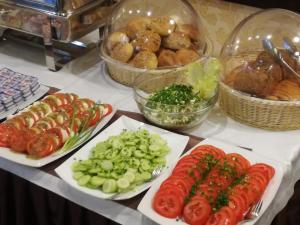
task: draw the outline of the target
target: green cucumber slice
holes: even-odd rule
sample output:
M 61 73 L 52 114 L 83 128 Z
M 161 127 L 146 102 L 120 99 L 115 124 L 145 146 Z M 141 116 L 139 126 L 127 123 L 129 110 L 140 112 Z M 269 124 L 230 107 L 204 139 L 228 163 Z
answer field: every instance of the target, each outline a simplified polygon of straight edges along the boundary
M 117 185 L 115 180 L 111 179 L 106 179 L 108 180 L 105 180 L 102 186 L 102 189 L 104 193 L 112 193 L 116 192 L 117 188 Z

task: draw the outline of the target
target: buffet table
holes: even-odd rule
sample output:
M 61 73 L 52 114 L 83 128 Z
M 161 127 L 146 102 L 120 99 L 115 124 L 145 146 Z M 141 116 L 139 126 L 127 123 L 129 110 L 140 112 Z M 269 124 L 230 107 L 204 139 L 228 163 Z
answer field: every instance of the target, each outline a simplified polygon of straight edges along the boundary
M 105 64 L 99 60 L 97 49 L 72 62 L 57 73 L 49 72 L 44 64 L 43 51 L 8 41 L 0 43 L 0 67 L 7 67 L 19 72 L 39 77 L 41 83 L 68 92 L 75 92 L 84 97 L 105 99 L 119 110 L 139 112 L 134 100 L 131 89 L 115 82 L 107 74 Z M 234 121 L 224 115 L 217 106 L 205 122 L 199 127 L 184 132 L 203 138 L 211 138 L 223 141 L 233 145 L 240 146 L 284 163 L 284 176 L 278 192 L 273 202 L 257 224 L 266 225 L 271 223 L 273 219 L 284 207 L 294 192 L 294 185 L 300 178 L 300 144 L 299 139 L 300 131 L 274 132 L 253 128 Z M 96 199 L 71 188 L 59 178 L 48 171 L 27 167 L 10 162 L 4 159 L 0 159 L 0 168 L 16 175 L 30 182 L 88 209 L 116 222 L 122 224 L 152 224 L 152 222 L 135 209 L 136 207 L 113 201 Z M 255 8 L 211 0 L 207 1 L 190 0 L 199 13 L 203 16 L 203 23 L 208 29 L 209 36 L 215 43 L 214 54 L 217 55 L 224 41 L 231 30 L 241 19 L 256 11 Z M 84 38 L 97 38 L 96 33 Z

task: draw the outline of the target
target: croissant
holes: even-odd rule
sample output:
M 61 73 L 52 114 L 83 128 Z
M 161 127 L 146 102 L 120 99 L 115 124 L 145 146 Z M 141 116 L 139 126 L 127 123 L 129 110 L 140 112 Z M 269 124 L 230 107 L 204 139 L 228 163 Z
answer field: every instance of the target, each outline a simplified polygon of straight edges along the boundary
M 292 80 L 283 80 L 277 85 L 271 95 L 271 96 L 266 97 L 269 99 L 276 100 L 283 100 L 287 101 L 294 100 L 300 100 L 300 88 L 298 84 Z

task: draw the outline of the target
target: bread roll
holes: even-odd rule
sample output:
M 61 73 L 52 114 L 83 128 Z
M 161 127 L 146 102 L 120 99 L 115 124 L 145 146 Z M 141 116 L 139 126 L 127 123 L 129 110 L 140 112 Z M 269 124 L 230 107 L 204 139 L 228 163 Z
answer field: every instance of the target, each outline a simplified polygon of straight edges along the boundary
M 183 49 L 185 48 L 178 50 L 176 53 L 176 61 L 181 65 L 185 65 L 190 63 L 198 59 L 199 59 L 199 57 L 198 53 L 193 50 L 189 49 Z
M 135 41 L 135 46 L 138 51 L 144 51 L 157 52 L 160 48 L 161 42 L 161 38 L 158 34 L 151 31 L 141 31 L 137 33 L 137 37 Z
M 158 57 L 158 66 L 161 67 L 175 66 L 179 64 L 181 64 L 177 62 L 176 52 L 175 54 L 175 52 L 171 50 L 163 49 L 160 53 Z
M 126 34 L 131 38 L 129 39 L 134 39 L 136 38 L 136 34 L 141 31 L 144 31 L 148 29 L 151 22 L 151 19 L 147 17 L 135 17 L 128 23 L 125 29 L 126 30 Z
M 176 25 L 175 20 L 169 17 L 165 17 L 167 16 L 163 17 L 155 17 L 151 19 L 151 22 L 149 26 L 149 29 L 156 33 L 157 33 L 162 36 L 167 36 L 172 33 L 175 29 Z
M 183 33 L 179 32 L 176 32 L 172 33 L 167 37 L 163 39 L 163 46 L 170 49 L 177 50 L 184 48 L 189 48 L 191 45 L 191 41 L 189 37 Z
M 156 69 L 158 65 L 158 61 L 156 56 L 153 52 L 147 51 L 141 51 L 136 55 L 130 63 L 134 66 L 138 68 L 152 69 Z
M 299 85 L 291 80 L 283 80 L 277 85 L 275 89 L 268 98 L 269 99 L 270 99 L 277 100 L 275 99 L 288 101 L 293 100 L 300 100 L 300 89 Z
M 261 67 L 257 67 L 257 62 L 253 61 L 245 65 L 241 65 L 231 72 L 236 74 L 231 76 L 234 77 L 233 86 L 234 89 L 251 94 L 256 96 L 263 97 L 269 96 L 272 92 L 278 83 L 280 82 L 278 78 L 282 76 L 280 75 L 281 71 L 277 64 L 272 64 L 273 66 L 268 69 Z M 277 73 L 277 75 L 273 75 Z
M 125 33 L 121 32 L 113 32 L 108 38 L 107 43 L 107 47 L 110 52 L 118 43 L 120 43 L 124 44 L 129 42 L 129 38 Z
M 115 46 L 111 51 L 110 55 L 112 58 L 125 63 L 129 61 L 129 60 L 132 56 L 134 51 L 132 44 L 128 43 L 119 43 L 115 45 Z
M 180 32 L 186 35 L 191 39 L 195 41 L 199 40 L 200 33 L 199 32 L 198 28 L 191 24 L 178 24 L 175 31 L 178 32 Z

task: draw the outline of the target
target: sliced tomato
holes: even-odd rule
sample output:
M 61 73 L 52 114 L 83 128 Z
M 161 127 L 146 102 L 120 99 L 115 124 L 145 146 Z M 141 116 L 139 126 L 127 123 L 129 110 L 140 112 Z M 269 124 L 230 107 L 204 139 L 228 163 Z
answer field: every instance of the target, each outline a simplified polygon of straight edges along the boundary
M 165 217 L 170 218 L 176 218 L 180 216 L 182 212 L 183 206 L 182 200 L 180 196 L 178 194 L 169 192 L 157 192 L 154 198 L 153 203 L 153 207 L 156 212 Z
M 198 170 L 187 165 L 183 166 L 177 167 L 173 170 L 172 175 L 174 175 L 179 176 L 184 174 L 185 175 L 189 176 L 195 180 L 200 179 L 201 179 L 201 175 L 199 171 Z
M 274 168 L 266 164 L 260 163 L 259 163 L 252 165 L 249 169 L 248 171 L 249 173 L 255 171 L 259 171 L 263 173 L 267 178 L 269 180 L 271 180 L 275 173 L 275 172 Z
M 30 110 L 34 112 L 39 118 L 40 119 L 44 117 L 46 115 L 45 111 L 42 111 L 44 110 L 40 107 L 36 105 L 34 105 L 30 107 Z
M 70 99 L 68 95 L 64 93 L 56 93 L 52 94 L 52 95 L 60 99 L 62 103 L 62 105 L 65 105 L 71 103 Z
M 186 223 L 193 225 L 198 225 L 205 224 L 205 223 L 208 219 L 212 211 L 209 203 L 205 198 L 201 198 L 197 197 L 199 198 L 195 198 L 192 200 L 186 205 L 185 206 L 183 212 L 183 216 Z
M 53 98 L 49 98 L 48 95 L 46 98 L 41 101 L 45 103 L 51 108 L 52 111 L 56 111 L 57 107 L 57 103 L 56 102 Z
M 197 194 L 198 194 L 205 197 L 206 199 L 215 201 L 217 197 L 218 193 L 218 192 L 215 186 L 214 185 L 210 185 L 205 183 L 206 184 L 200 184 L 198 188 Z
M 60 111 L 64 111 L 69 115 L 70 119 L 72 117 L 74 112 L 74 108 L 73 106 L 69 104 L 66 104 L 59 107 L 59 113 Z
M 177 195 L 180 196 L 181 201 L 182 199 L 182 205 L 183 203 L 183 202 L 187 195 L 185 191 L 185 190 L 178 186 L 174 186 L 173 184 L 169 183 L 170 184 L 165 184 L 162 186 L 160 188 L 158 192 L 163 193 L 161 194 L 166 193 L 172 193 Z
M 0 141 L 2 146 L 5 147 L 9 147 L 9 142 L 11 137 L 15 132 L 18 129 L 16 128 L 12 125 L 8 123 L 3 123 L 5 124 L 0 124 Z
M 4 148 L 10 147 L 5 143 L 0 141 L 0 147 L 6 147 Z
M 178 177 L 174 177 L 172 176 L 170 177 L 162 183 L 161 188 L 165 187 L 163 186 L 169 184 L 173 186 L 175 186 L 183 190 L 186 196 L 187 194 L 188 196 L 189 190 L 190 192 L 191 185 L 183 179 Z
M 94 113 L 93 117 L 90 119 L 89 124 L 90 127 L 96 125 L 101 119 L 101 113 L 99 108 L 95 110 Z
M 254 181 L 260 185 L 263 190 L 267 187 L 268 183 L 268 181 L 266 177 L 261 173 L 257 171 L 256 173 L 256 171 L 254 172 L 249 173 L 246 175 L 250 178 L 249 179 Z
M 45 133 L 49 134 L 53 134 L 57 136 L 59 141 L 58 146 L 59 148 L 63 145 L 64 141 L 63 133 L 62 132 L 62 128 L 55 127 L 57 128 L 52 128 L 46 131 L 48 132 Z
M 257 190 L 252 188 L 250 185 L 238 185 L 236 186 L 235 186 L 233 191 L 235 195 L 239 195 L 243 197 L 243 198 L 247 200 L 247 206 L 249 206 L 253 204 L 257 198 Z
M 18 152 L 26 152 L 28 142 L 34 138 L 36 136 L 31 131 L 27 130 L 17 130 L 11 135 L 10 142 L 10 146 L 11 150 Z
M 39 158 L 49 155 L 55 151 L 56 144 L 55 141 L 51 135 L 43 135 L 31 140 L 27 145 L 27 152 L 32 156 Z
M 7 123 L 11 123 L 12 124 L 18 129 L 22 129 L 26 128 L 27 125 L 25 120 L 22 116 L 18 115 L 19 116 L 15 116 L 7 121 Z
M 219 159 L 225 156 L 225 155 L 224 151 L 220 149 L 210 145 L 201 145 L 197 147 L 191 152 L 191 154 L 196 155 L 205 155 L 209 154 L 214 156 L 217 159 Z
M 218 190 L 224 189 L 228 187 L 232 182 L 233 181 L 233 177 L 226 175 L 220 174 L 220 171 L 217 169 L 213 169 L 209 174 L 206 179 L 205 183 L 212 185 L 214 185 L 215 189 Z
M 206 225 L 235 225 L 236 223 L 235 214 L 233 210 L 230 207 L 226 206 L 224 207 L 223 207 L 217 212 L 210 217 L 207 222 Z
M 237 166 L 240 168 L 241 168 L 242 173 L 244 173 L 248 170 L 250 166 L 250 162 L 245 158 L 241 155 L 237 153 L 230 153 L 226 155 L 226 159 L 231 161 L 232 162 Z
M 106 116 L 112 113 L 113 109 L 112 105 L 108 104 L 103 104 L 100 106 L 104 106 L 107 111 L 104 115 L 105 116 Z
M 230 196 L 229 199 L 228 207 L 232 208 L 235 213 L 237 220 L 238 221 L 242 220 L 244 216 L 244 213 L 247 211 L 248 207 L 245 199 L 243 198 L 239 195 L 232 195 L 234 196 Z

